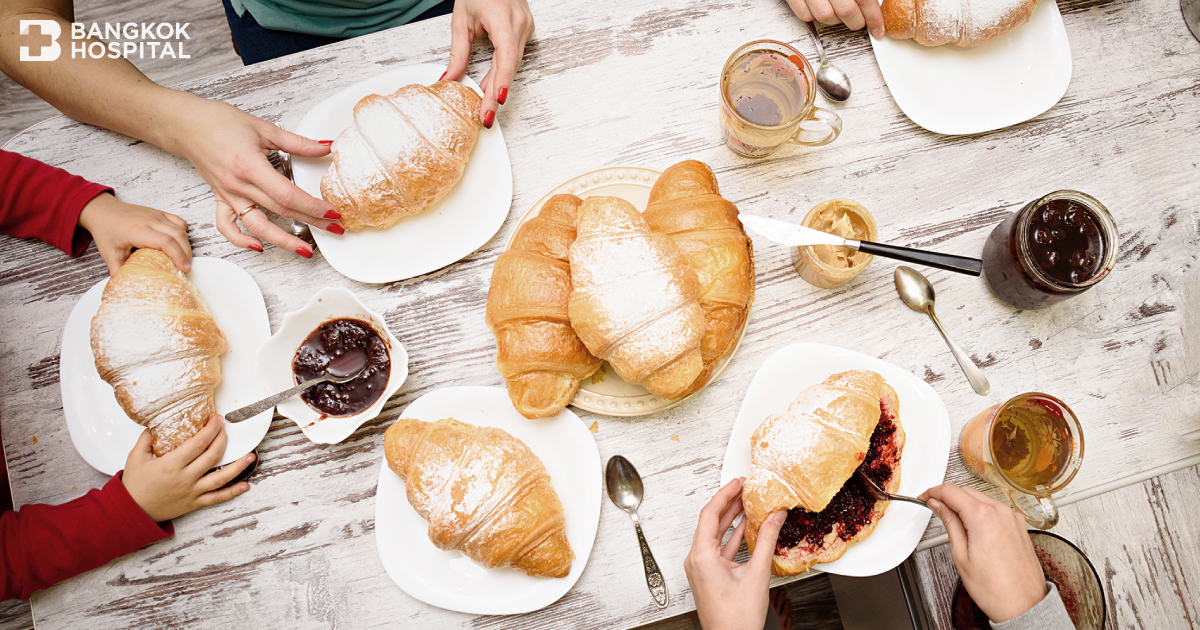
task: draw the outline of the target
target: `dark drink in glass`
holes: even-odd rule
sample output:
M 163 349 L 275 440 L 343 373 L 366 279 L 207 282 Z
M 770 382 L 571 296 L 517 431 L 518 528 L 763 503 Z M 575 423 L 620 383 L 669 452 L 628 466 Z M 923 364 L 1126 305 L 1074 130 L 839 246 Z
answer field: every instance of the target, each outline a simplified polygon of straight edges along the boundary
M 1115 223 L 1106 208 L 1094 198 L 1078 191 L 1063 190 L 1054 192 L 1031 202 L 998 225 L 989 236 L 983 251 L 984 275 L 993 293 L 1002 300 L 1020 309 L 1032 309 L 1045 307 L 1085 291 L 1108 275 L 1115 264 L 1119 242 Z

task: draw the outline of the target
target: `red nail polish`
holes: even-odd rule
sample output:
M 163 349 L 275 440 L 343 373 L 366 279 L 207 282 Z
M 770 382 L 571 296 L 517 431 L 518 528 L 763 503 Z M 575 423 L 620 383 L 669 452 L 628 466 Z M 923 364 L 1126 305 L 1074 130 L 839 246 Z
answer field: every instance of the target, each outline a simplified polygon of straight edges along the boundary
M 251 244 L 249 247 L 252 250 L 261 253 L 264 251 L 262 247 L 258 245 Z
M 495 111 L 489 111 L 485 113 L 483 119 L 483 123 L 486 128 L 490 129 L 493 124 L 495 116 Z
M 508 93 L 508 89 L 509 88 L 505 87 L 500 89 L 498 96 L 498 103 L 502 105 L 505 104 L 507 97 Z
M 322 140 L 317 142 L 322 145 L 326 146 L 330 146 L 332 145 L 334 141 L 332 140 Z
M 335 223 L 328 225 L 325 229 L 330 232 L 335 234 L 340 235 L 344 234 L 344 228 L 338 224 Z
M 447 77 L 448 71 L 445 71 L 438 80 L 440 81 L 444 79 L 445 79 L 446 75 Z
M 309 259 L 311 259 L 313 255 L 311 251 L 305 248 L 300 248 L 296 250 L 297 254 Z
M 324 218 L 331 220 L 340 220 L 341 216 L 338 212 L 332 210 L 325 212 Z

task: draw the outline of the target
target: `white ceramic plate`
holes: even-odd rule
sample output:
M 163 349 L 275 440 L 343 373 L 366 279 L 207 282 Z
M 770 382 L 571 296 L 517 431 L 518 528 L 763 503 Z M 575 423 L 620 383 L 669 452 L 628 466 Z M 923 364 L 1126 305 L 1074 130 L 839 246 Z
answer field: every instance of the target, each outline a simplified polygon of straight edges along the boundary
M 913 496 L 943 482 L 949 456 L 950 428 L 947 410 L 935 391 L 926 383 L 906 370 L 876 358 L 853 351 L 817 343 L 799 343 L 784 347 L 771 355 L 757 372 L 748 389 L 734 425 L 722 470 L 722 485 L 736 477 L 750 475 L 750 445 L 752 434 L 768 416 L 785 412 L 801 390 L 824 381 L 829 375 L 853 369 L 865 369 L 877 372 L 896 390 L 899 401 L 899 419 L 907 437 L 901 457 L 901 479 L 898 494 Z M 894 502 L 887 509 L 876 528 L 869 537 L 851 546 L 841 558 L 831 563 L 816 565 L 815 569 L 840 575 L 855 576 L 877 575 L 898 566 L 916 547 L 933 513 L 912 503 Z
M 98 376 L 90 343 L 91 321 L 100 305 L 106 278 L 87 291 L 75 305 L 64 328 L 60 360 L 60 384 L 64 413 L 71 438 L 77 450 L 90 466 L 110 476 L 123 468 L 129 453 L 144 429 L 129 418 L 117 402 L 112 387 Z M 197 288 L 227 340 L 229 350 L 220 357 L 222 380 L 216 391 L 217 413 L 225 413 L 264 398 L 269 394 L 254 377 L 255 352 L 270 335 L 269 320 L 261 291 L 247 273 L 231 262 L 209 257 L 195 257 L 188 278 Z M 266 434 L 273 414 L 271 410 L 237 424 L 225 424 L 229 442 L 219 465 L 224 465 L 254 450 Z
M 507 218 L 512 201 L 512 170 L 500 125 L 495 124 L 491 130 L 482 128 L 461 179 L 455 187 L 433 207 L 425 212 L 405 218 L 386 230 L 367 228 L 339 236 L 316 228 L 312 232 L 319 249 L 334 269 L 351 279 L 367 283 L 380 283 L 402 280 L 434 271 L 462 259 L 488 242 Z M 295 132 L 314 139 L 334 139 L 353 122 L 353 107 L 362 98 L 372 93 L 389 94 L 408 84 L 433 84 L 445 70 L 444 65 L 423 64 L 396 68 L 341 90 L 317 104 L 302 119 Z M 330 157 L 315 159 L 293 157 L 293 173 L 297 186 L 320 199 L 320 179 L 332 162 Z M 465 77 L 463 83 L 479 92 L 478 84 Z
M 574 176 L 543 195 L 519 221 L 517 227 L 534 218 L 549 199 L 558 194 L 574 194 L 584 199 L 594 196 L 614 196 L 629 202 L 640 212 L 645 210 L 650 192 L 662 171 L 639 166 L 617 165 L 593 170 Z M 643 387 L 625 382 L 606 360 L 597 373 L 583 381 L 579 390 L 570 404 L 581 409 L 604 415 L 626 417 L 641 416 L 669 409 L 682 403 L 696 393 L 673 400 L 668 400 L 651 393 Z M 745 323 L 735 345 L 719 362 L 705 387 L 715 381 L 725 369 L 740 346 L 745 330 Z M 506 250 L 510 247 L 516 232 L 515 228 L 505 244 Z
M 368 308 L 350 291 L 344 288 L 326 287 L 317 292 L 302 309 L 284 316 L 280 329 L 263 344 L 257 353 L 256 373 L 263 386 L 271 392 L 279 392 L 296 386 L 292 366 L 295 355 L 308 336 L 324 323 L 336 319 L 349 318 L 369 322 L 382 339 L 388 343 L 391 371 L 385 391 L 370 407 L 354 415 L 338 417 L 326 416 L 311 407 L 298 395 L 284 401 L 277 406 L 279 413 L 293 420 L 314 443 L 332 444 L 341 442 L 367 421 L 377 416 L 389 398 L 400 388 L 408 375 L 408 357 L 405 349 L 389 330 L 383 317 Z
M 926 47 L 909 40 L 871 38 L 874 53 L 887 86 L 900 109 L 916 124 L 930 131 L 947 135 L 975 134 L 1011 126 L 1037 116 L 1054 106 L 1065 93 L 1071 78 L 1072 62 L 1070 47 L 1061 14 L 1055 0 L 1042 0 L 1027 23 L 978 47 L 966 49 L 951 45 Z
M 535 611 L 554 603 L 571 589 L 585 568 L 595 539 L 601 504 L 601 461 L 593 438 L 580 419 L 568 409 L 544 420 L 528 420 L 515 411 L 504 387 L 447 387 L 430 392 L 410 404 L 399 417 L 433 421 L 450 417 L 473 425 L 498 427 L 524 442 L 544 463 L 564 507 L 567 537 L 575 556 L 567 578 L 530 577 L 512 568 L 485 569 L 457 551 L 444 551 L 435 547 L 428 538 L 428 524 L 407 502 L 405 483 L 382 461 L 376 500 L 375 536 L 380 558 L 388 574 L 400 589 L 422 602 L 445 609 L 472 614 L 505 615 Z

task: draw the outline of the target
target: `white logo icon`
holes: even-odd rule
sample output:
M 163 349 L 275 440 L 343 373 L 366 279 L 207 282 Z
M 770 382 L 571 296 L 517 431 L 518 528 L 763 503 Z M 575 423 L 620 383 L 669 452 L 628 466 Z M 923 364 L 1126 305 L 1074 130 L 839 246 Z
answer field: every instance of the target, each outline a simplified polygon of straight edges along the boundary
M 20 46 L 20 61 L 53 61 L 59 58 L 62 49 L 57 40 L 61 34 L 61 26 L 54 20 L 19 20 L 19 34 L 24 35 L 31 35 L 30 27 L 34 26 L 39 27 L 39 32 L 32 46 Z M 32 48 L 36 50 L 36 54 L 30 54 Z M 46 42 L 45 37 L 49 37 L 50 41 Z

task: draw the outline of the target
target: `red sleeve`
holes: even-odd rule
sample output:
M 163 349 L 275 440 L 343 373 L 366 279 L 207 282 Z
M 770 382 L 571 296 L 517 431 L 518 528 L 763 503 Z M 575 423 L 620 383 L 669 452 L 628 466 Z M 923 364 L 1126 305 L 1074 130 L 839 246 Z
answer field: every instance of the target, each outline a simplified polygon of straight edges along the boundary
M 113 192 L 111 188 L 90 182 L 66 171 L 14 153 L 0 150 L 0 232 L 23 238 L 38 238 L 73 256 L 80 256 L 86 249 L 92 238 L 85 230 L 77 226 L 80 213 L 86 204 L 102 192 Z
M 82 497 L 61 505 L 29 504 L 16 511 L 0 513 L 0 601 L 15 598 L 27 600 L 35 590 L 45 589 L 61 581 L 103 565 L 116 558 L 173 535 L 173 526 L 170 521 L 159 524 L 151 520 L 132 498 L 121 481 L 122 470 L 101 489 L 93 489 Z

